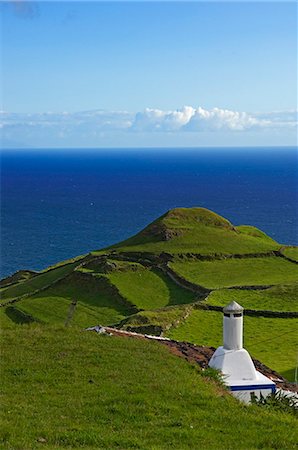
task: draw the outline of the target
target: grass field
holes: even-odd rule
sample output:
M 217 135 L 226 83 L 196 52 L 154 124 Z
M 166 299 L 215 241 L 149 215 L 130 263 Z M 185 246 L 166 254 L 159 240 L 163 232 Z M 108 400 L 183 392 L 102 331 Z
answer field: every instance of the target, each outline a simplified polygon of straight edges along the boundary
M 211 292 L 208 297 L 208 304 L 218 306 L 225 306 L 233 300 L 237 301 L 240 304 L 246 309 L 278 311 L 298 311 L 298 282 L 287 285 L 278 285 L 265 290 L 253 291 L 235 289 L 231 290 L 225 289 L 221 289 Z
M 191 261 L 175 262 L 170 264 L 172 269 L 185 278 L 190 281 L 211 289 L 233 286 L 248 285 L 268 285 L 298 281 L 298 265 L 278 257 L 265 257 L 263 258 L 251 258 L 239 259 L 233 258 L 209 261 Z
M 292 415 L 241 404 L 214 384 L 201 377 L 199 371 L 182 359 L 177 358 L 161 345 L 153 342 L 97 335 L 93 333 L 33 324 L 20 326 L 2 330 L 1 385 L 1 409 L 2 423 L 0 431 L 0 448 L 25 450 L 42 448 L 56 450 L 65 448 L 108 449 L 165 449 L 169 448 L 184 449 L 288 449 L 295 448 L 298 438 L 296 420 Z
M 9 299 L 33 292 L 46 286 L 67 275 L 75 269 L 77 263 L 73 263 L 68 265 L 62 266 L 55 269 L 40 274 L 31 279 L 25 280 L 27 281 L 22 281 L 12 286 L 5 288 L 1 290 L 1 301 Z
M 120 328 L 125 330 L 134 327 L 135 331 L 142 333 L 141 328 L 145 326 L 157 327 L 163 332 L 168 329 L 175 325 L 179 322 L 183 320 L 185 316 L 193 307 L 193 305 L 180 305 L 176 306 L 171 306 L 153 311 L 142 311 L 138 313 L 128 317 Z M 159 333 L 154 333 L 154 329 L 150 334 L 161 334 Z M 136 329 L 140 327 L 140 330 Z
M 278 244 L 267 240 L 242 233 L 213 227 L 202 226 L 198 225 L 194 232 L 185 229 L 183 235 L 175 237 L 167 241 L 158 240 L 155 238 L 132 239 L 116 245 L 112 248 L 122 251 L 146 251 L 154 253 L 168 252 L 173 254 L 180 253 L 221 254 L 232 254 L 236 253 L 240 254 L 266 252 L 278 249 Z
M 0 280 L 0 291 L 7 287 L 10 285 L 24 281 L 28 280 L 36 275 L 36 272 L 31 271 L 27 270 L 19 270 L 14 274 Z
M 79 264 L 89 255 L 78 255 L 80 256 L 76 256 L 67 260 L 57 262 L 57 263 L 50 266 L 45 269 L 45 270 L 39 272 L 42 273 L 43 273 L 49 270 L 50 268 L 50 270 L 58 268 L 62 266 L 68 265 L 72 263 L 76 263 Z
M 131 271 L 124 271 L 112 272 L 111 274 L 107 275 L 111 282 L 118 288 L 122 295 L 138 307 L 138 308 L 146 310 L 151 310 L 169 305 L 186 303 L 190 303 L 194 301 L 194 295 L 191 293 L 179 287 L 171 280 L 164 275 L 159 271 L 155 271 L 144 268 L 139 269 L 141 270 Z
M 71 277 L 67 282 L 62 281 L 54 287 L 50 288 L 35 295 L 24 299 L 14 305 L 19 310 L 31 315 L 38 320 L 47 323 L 51 323 L 64 324 L 68 315 L 70 305 L 73 300 L 78 301 L 70 324 L 85 327 L 98 324 L 105 325 L 110 325 L 118 322 L 131 313 L 131 309 L 124 304 L 110 288 L 105 278 L 86 277 L 82 277 L 75 273 Z
M 204 254 L 227 253 L 225 254 L 268 252 L 268 251 L 279 248 L 278 244 L 264 233 L 254 227 L 247 226 L 235 227 L 225 219 L 214 213 L 203 208 L 177 208 L 170 211 L 155 221 L 135 236 L 118 244 L 114 245 L 110 248 L 125 251 L 139 251 L 179 253 L 186 253 L 190 252 Z
M 114 250 L 160 252 L 164 251 L 174 254 L 172 268 L 190 281 L 216 290 L 209 295 L 207 303 L 222 306 L 235 299 L 246 308 L 285 311 L 297 310 L 297 292 L 298 266 L 280 257 L 272 257 L 202 261 L 178 257 L 178 253 L 226 254 L 267 252 L 279 248 L 278 244 L 259 230 L 250 226 L 235 227 L 227 220 L 210 211 L 200 208 L 177 208 L 162 216 L 137 235 L 113 247 L 110 260 L 105 254 L 109 250 L 103 250 L 87 255 L 83 268 L 77 269 L 82 257 L 73 258 L 68 265 L 61 263 L 28 279 L 32 275 L 19 272 L 20 283 L 1 289 L 2 303 L 28 293 L 25 298 L 0 308 L 1 350 L 1 407 L 0 448 L 9 450 L 52 449 L 138 449 L 142 450 L 191 449 L 217 450 L 240 449 L 297 449 L 298 433 L 294 417 L 287 413 L 240 404 L 213 379 L 208 381 L 199 369 L 173 355 L 162 344 L 143 340 L 97 335 L 82 328 L 99 324 L 130 328 L 152 334 L 164 333 L 173 339 L 216 347 L 222 344 L 222 313 L 198 308 L 196 295 L 179 286 L 163 273 L 158 265 L 148 268 L 145 254 L 133 255 L 145 265 L 120 260 L 123 256 L 115 254 Z M 245 346 L 253 356 L 292 381 L 297 362 L 298 320 L 244 316 Z M 260 291 L 226 290 L 225 286 L 273 284 L 272 288 Z M 294 258 L 293 248 L 286 248 Z
M 298 334 L 298 319 L 269 318 L 244 316 L 244 346 L 250 353 L 254 357 L 258 359 L 290 380 L 294 381 L 294 373 L 297 362 Z M 222 313 L 219 312 L 194 309 L 186 321 L 182 323 L 176 328 L 171 329 L 167 334 L 171 339 L 188 341 L 200 345 L 207 345 L 217 347 L 222 344 Z
M 298 261 L 298 247 L 287 247 L 289 248 L 285 248 L 282 252 L 284 255 L 296 261 Z

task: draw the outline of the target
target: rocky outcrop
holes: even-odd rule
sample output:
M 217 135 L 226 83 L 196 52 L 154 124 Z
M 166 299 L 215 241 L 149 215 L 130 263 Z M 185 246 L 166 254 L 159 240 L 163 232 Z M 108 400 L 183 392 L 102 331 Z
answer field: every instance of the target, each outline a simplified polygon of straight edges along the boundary
M 181 236 L 183 234 L 183 230 L 179 229 L 171 228 L 167 227 L 164 223 L 160 222 L 156 222 L 158 223 L 154 223 L 143 230 L 140 234 L 143 238 L 149 236 L 153 238 L 157 239 L 160 241 L 168 241 L 175 237 Z

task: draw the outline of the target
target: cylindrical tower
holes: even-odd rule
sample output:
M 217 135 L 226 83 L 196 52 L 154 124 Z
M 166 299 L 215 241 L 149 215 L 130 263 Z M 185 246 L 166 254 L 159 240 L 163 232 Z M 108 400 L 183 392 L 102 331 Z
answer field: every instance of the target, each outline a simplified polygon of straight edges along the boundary
M 224 315 L 223 320 L 223 339 L 224 343 L 223 348 L 229 350 L 239 350 L 243 348 L 243 307 L 233 300 L 230 304 L 223 308 Z

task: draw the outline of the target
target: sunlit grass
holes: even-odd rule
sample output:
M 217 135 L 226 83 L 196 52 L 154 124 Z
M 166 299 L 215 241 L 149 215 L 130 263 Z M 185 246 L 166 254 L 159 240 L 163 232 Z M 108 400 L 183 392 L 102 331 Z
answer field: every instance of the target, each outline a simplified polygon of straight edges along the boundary
M 90 332 L 80 332 L 76 330 L 38 325 L 20 325 L 2 331 L 1 386 L 1 417 L 0 442 L 3 449 L 28 449 L 42 448 L 59 450 L 63 448 L 114 449 L 164 449 L 168 448 L 183 449 L 211 449 L 294 448 L 297 441 L 297 430 L 293 416 L 284 413 L 260 410 L 256 405 L 249 407 L 239 403 L 231 396 L 223 392 L 221 388 L 201 377 L 199 371 L 185 361 L 173 355 L 161 344 L 145 341 L 96 335 Z
M 221 289 L 211 292 L 208 297 L 208 304 L 218 306 L 224 306 L 234 300 L 241 304 L 246 309 L 264 310 L 273 311 L 294 311 L 298 312 L 298 283 L 292 283 L 294 284 L 282 285 L 278 285 L 265 290 L 245 290 L 235 289 L 231 290 L 227 289 Z
M 263 258 L 248 258 L 240 259 L 232 258 L 208 261 L 202 261 L 194 260 L 170 263 L 171 267 L 179 274 L 190 281 L 211 289 L 231 286 L 252 285 L 270 285 L 297 281 L 298 277 L 298 265 L 279 257 L 265 257 Z
M 298 319 L 270 318 L 244 316 L 244 344 L 251 355 L 278 372 L 286 374 L 289 380 L 294 380 L 294 373 L 297 362 L 298 334 Z M 222 331 L 223 317 L 221 312 L 194 309 L 186 321 L 182 323 L 176 328 L 171 329 L 167 335 L 173 339 L 187 341 L 195 343 L 199 345 L 207 345 L 217 347 L 222 344 Z

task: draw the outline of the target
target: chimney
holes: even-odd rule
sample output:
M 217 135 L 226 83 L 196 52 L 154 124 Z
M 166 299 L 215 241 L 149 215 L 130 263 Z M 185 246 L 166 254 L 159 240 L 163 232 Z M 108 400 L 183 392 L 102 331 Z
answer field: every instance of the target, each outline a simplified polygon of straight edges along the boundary
M 230 304 L 223 308 L 223 346 L 218 347 L 209 362 L 210 367 L 220 370 L 224 376 L 224 380 L 234 395 L 238 398 L 248 403 L 250 402 L 252 393 L 258 397 L 263 396 L 265 397 L 275 391 L 275 384 L 268 378 L 256 370 L 252 360 L 248 352 L 243 347 L 243 307 L 233 300 Z
M 223 321 L 223 348 L 229 350 L 239 350 L 243 348 L 243 307 L 233 300 L 230 304 L 223 308 L 223 314 L 224 312 Z

